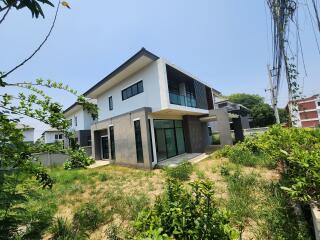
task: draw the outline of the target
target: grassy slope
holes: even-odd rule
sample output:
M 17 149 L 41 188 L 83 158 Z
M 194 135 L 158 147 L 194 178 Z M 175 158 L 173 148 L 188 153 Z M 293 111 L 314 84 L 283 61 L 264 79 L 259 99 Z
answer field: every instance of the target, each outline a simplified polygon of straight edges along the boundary
M 67 171 L 60 169 L 52 169 L 51 173 L 57 181 L 52 191 L 39 190 L 40 198 L 30 203 L 30 206 L 56 216 L 62 216 L 71 220 L 75 211 L 82 203 L 93 202 L 102 210 L 105 220 L 97 230 L 90 234 L 91 239 L 103 239 L 107 228 L 112 222 L 125 229 L 130 229 L 131 224 L 140 210 L 154 201 L 155 197 L 162 192 L 165 177 L 161 170 L 147 171 L 116 166 L 107 166 L 102 168 L 92 169 Z M 245 167 L 231 163 L 226 159 L 217 159 L 213 156 L 195 165 L 191 180 L 208 178 L 215 183 L 217 201 L 220 206 L 229 210 L 232 222 L 235 227 L 243 231 L 243 239 L 308 239 L 308 233 L 303 222 L 297 224 L 295 217 L 290 214 L 291 210 L 286 207 L 286 201 L 278 187 L 279 175 L 277 171 L 259 167 Z M 49 234 L 43 234 L 48 238 Z

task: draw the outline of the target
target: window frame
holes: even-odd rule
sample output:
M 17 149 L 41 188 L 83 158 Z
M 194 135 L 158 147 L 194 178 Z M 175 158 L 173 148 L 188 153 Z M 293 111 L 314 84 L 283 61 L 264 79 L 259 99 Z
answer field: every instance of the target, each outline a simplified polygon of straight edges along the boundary
M 112 96 L 109 96 L 108 100 L 109 102 L 109 110 L 112 111 L 113 109 L 113 100 Z
M 140 119 L 137 119 L 133 121 L 134 129 L 135 140 L 136 154 L 137 163 L 144 163 L 143 148 L 142 136 L 141 127 L 141 123 Z
M 124 89 L 121 91 L 122 101 L 124 101 L 139 94 L 144 92 L 143 81 L 144 80 L 141 80 L 137 82 Z M 132 89 L 136 89 L 136 91 L 134 94 L 134 90 Z

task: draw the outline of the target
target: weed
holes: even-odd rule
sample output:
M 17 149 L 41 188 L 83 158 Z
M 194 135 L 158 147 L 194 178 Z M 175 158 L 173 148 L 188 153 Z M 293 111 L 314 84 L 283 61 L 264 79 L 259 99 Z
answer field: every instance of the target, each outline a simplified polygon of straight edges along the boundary
M 229 176 L 230 174 L 229 168 L 228 168 L 225 166 L 221 166 L 220 173 L 222 176 Z
M 257 183 L 257 179 L 256 175 L 252 174 L 248 175 L 242 175 L 238 170 L 234 173 L 226 176 L 228 187 L 229 197 L 226 208 L 231 212 L 232 216 L 232 222 L 238 226 L 241 232 L 247 224 L 250 219 L 255 219 L 255 208 L 256 203 L 255 190 Z
M 102 211 L 92 202 L 90 202 L 82 205 L 77 209 L 74 215 L 73 219 L 73 223 L 76 228 L 82 230 L 86 231 L 84 230 L 92 231 L 96 229 L 98 229 L 97 228 L 101 222 L 104 216 Z
M 206 175 L 205 177 L 205 172 L 197 168 L 196 169 L 195 171 L 197 176 L 199 179 L 205 179 Z
M 73 227 L 71 223 L 66 219 L 65 218 L 57 217 L 53 222 L 52 226 L 51 226 L 50 230 L 52 234 L 52 238 L 50 239 L 57 240 L 71 240 L 75 239 L 79 240 L 81 239 L 85 239 L 86 237 L 84 233 L 77 232 Z
M 178 179 L 178 180 L 185 181 L 189 179 L 191 174 L 193 171 L 193 167 L 191 163 L 186 161 L 175 167 L 169 167 L 165 169 L 166 175 L 171 178 Z
M 99 181 L 104 182 L 108 180 L 109 178 L 109 177 L 106 173 L 102 173 L 98 175 L 98 177 Z

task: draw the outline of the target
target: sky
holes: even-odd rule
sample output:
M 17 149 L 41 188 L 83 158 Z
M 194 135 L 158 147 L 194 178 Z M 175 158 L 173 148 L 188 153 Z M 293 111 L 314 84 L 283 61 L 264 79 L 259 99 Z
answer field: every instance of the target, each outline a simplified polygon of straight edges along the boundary
M 265 0 L 197 0 L 170 0 L 152 1 L 148 0 L 86 1 L 69 0 L 72 9 L 61 8 L 54 30 L 49 40 L 35 57 L 8 77 L 8 82 L 33 81 L 37 78 L 50 79 L 67 84 L 82 93 L 102 79 L 143 47 L 157 55 L 168 60 L 227 95 L 234 93 L 247 93 L 258 94 L 264 97 L 266 102 L 270 104 L 270 93 L 265 91 L 269 86 L 267 71 L 267 64 L 271 64 L 271 50 L 270 15 Z M 54 15 L 54 8 L 44 7 L 46 18 L 32 19 L 28 10 L 11 11 L 4 23 L 0 25 L 0 71 L 7 71 L 29 55 L 40 43 L 48 31 Z M 305 95 L 320 93 L 320 55 L 317 49 L 309 19 L 301 13 L 300 32 L 307 72 L 306 77 L 300 60 L 299 65 L 299 81 Z M 66 107 L 72 104 L 76 99 L 72 95 L 59 91 L 48 91 L 49 95 Z M 284 107 L 288 100 L 286 84 L 282 83 L 279 98 L 279 106 Z M 44 126 L 27 118 L 24 122 L 37 127 L 38 135 Z M 16 93 L 16 89 L 10 89 L 10 93 Z

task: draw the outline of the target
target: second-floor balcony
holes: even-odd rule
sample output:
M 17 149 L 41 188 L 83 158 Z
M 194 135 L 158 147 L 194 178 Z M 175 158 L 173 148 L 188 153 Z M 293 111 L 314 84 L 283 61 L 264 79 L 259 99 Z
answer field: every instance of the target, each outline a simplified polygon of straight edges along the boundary
M 196 106 L 196 99 L 193 97 L 185 96 L 183 95 L 179 95 L 175 93 L 171 92 L 169 92 L 170 103 L 173 104 L 184 106 L 191 107 L 195 108 Z

